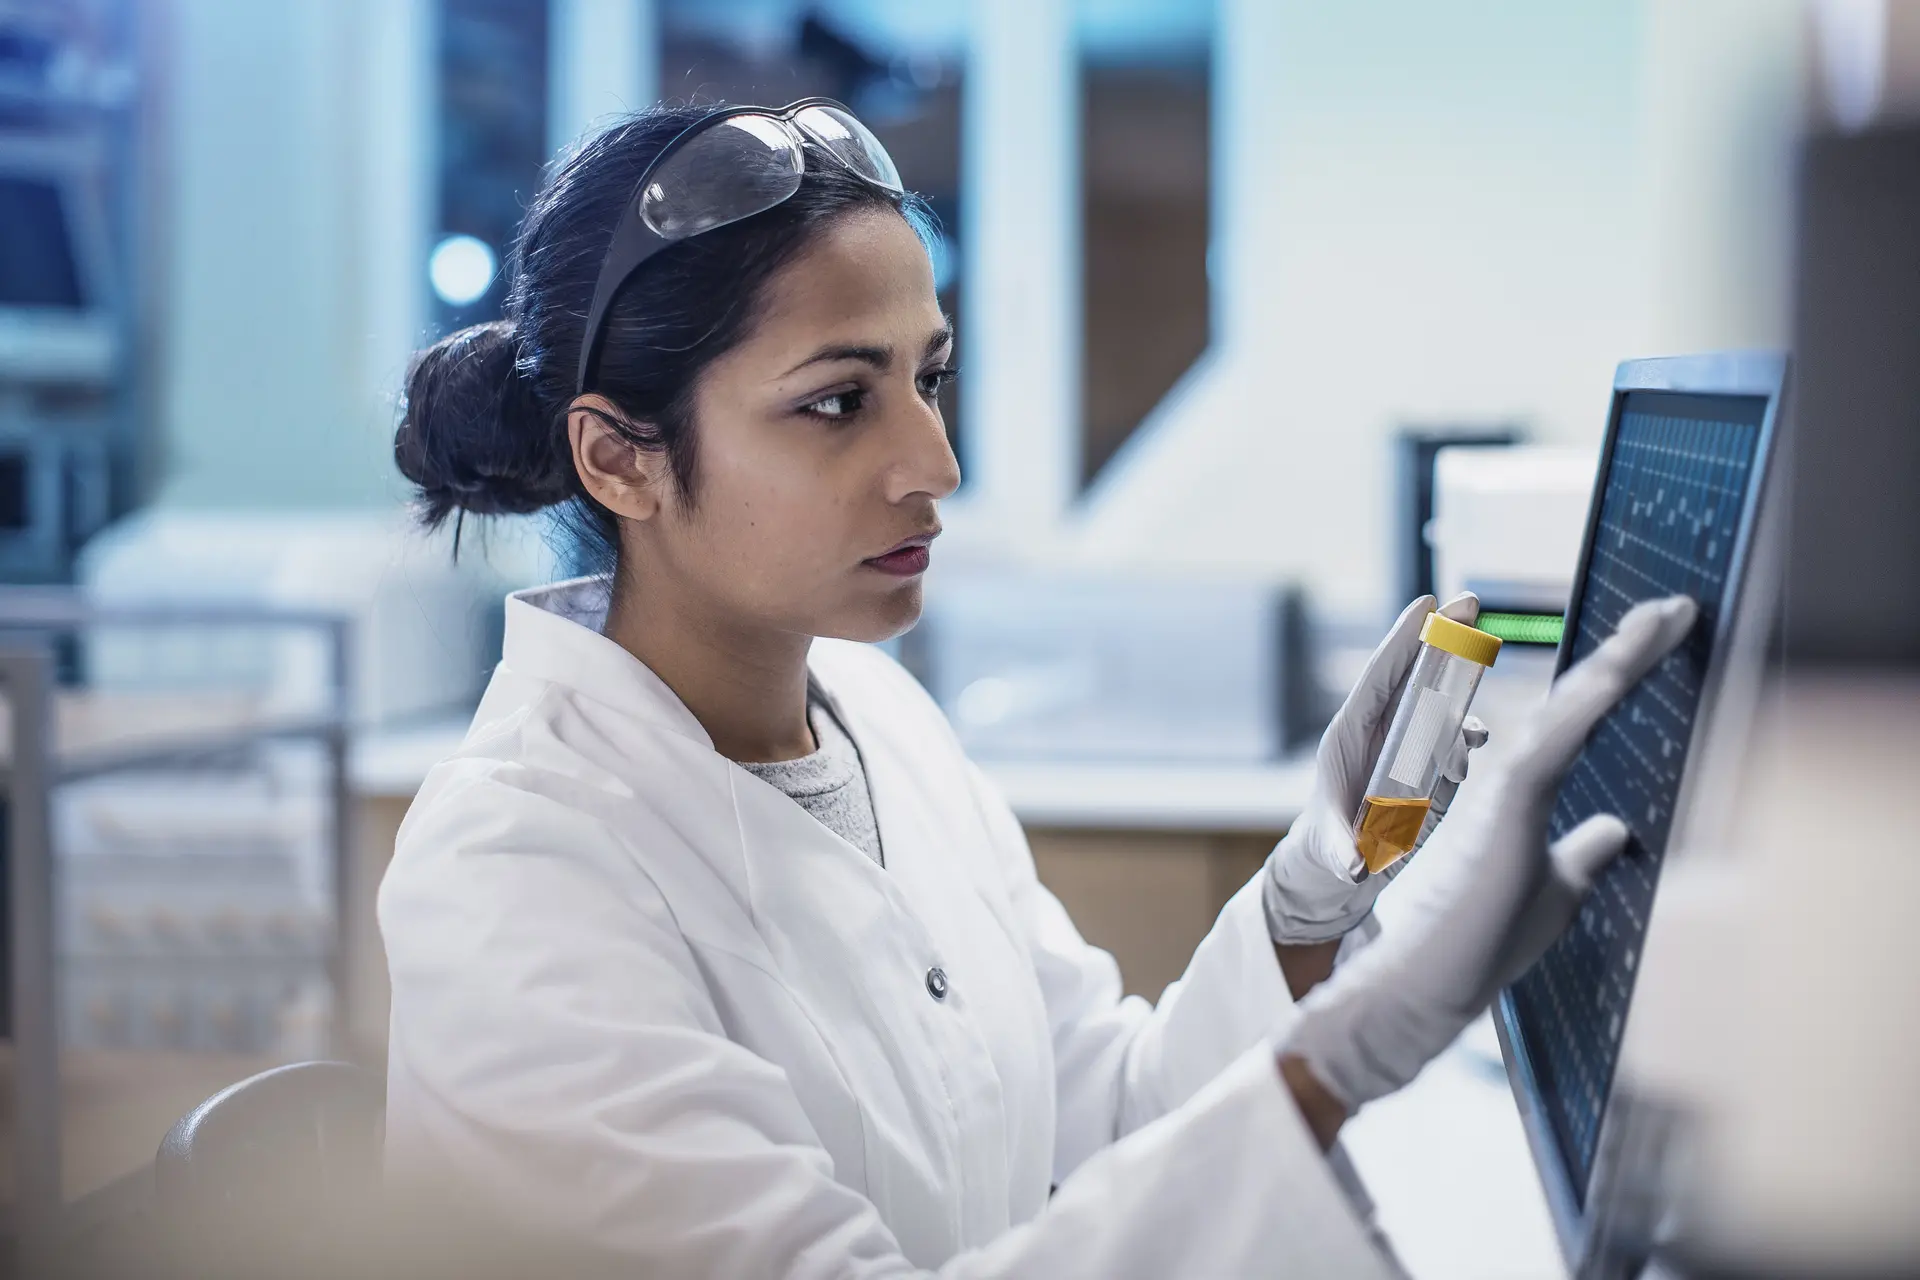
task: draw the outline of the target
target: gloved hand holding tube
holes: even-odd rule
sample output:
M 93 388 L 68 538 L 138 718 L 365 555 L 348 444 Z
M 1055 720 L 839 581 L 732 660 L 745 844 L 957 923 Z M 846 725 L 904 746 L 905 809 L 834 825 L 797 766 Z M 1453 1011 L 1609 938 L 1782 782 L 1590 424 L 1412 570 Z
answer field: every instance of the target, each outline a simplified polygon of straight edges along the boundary
M 1420 634 L 1427 617 L 1436 611 L 1434 596 L 1421 596 L 1408 605 L 1371 656 L 1359 679 L 1324 733 L 1317 752 L 1315 785 L 1309 804 L 1268 858 L 1263 889 L 1270 933 L 1281 946 L 1308 945 L 1338 940 L 1364 921 L 1382 889 L 1407 865 L 1404 858 L 1379 875 L 1367 875 L 1354 839 L 1353 820 L 1383 746 L 1392 717 L 1421 646 Z M 1468 716 L 1443 770 L 1421 838 L 1431 833 L 1466 775 L 1469 752 L 1487 742 L 1487 731 L 1477 718 Z M 1470 625 L 1477 619 L 1479 603 L 1471 593 L 1461 593 L 1436 610 L 1445 617 Z
M 1462 798 L 1402 879 L 1397 924 L 1332 974 L 1300 1002 L 1298 1020 L 1278 1043 L 1282 1071 L 1300 1096 L 1299 1067 L 1346 1112 L 1403 1087 L 1489 1005 L 1497 991 L 1521 975 L 1567 927 L 1595 876 L 1626 844 L 1629 830 L 1615 815 L 1596 815 L 1548 846 L 1547 823 L 1562 779 L 1600 719 L 1690 631 L 1698 612 L 1693 600 L 1680 596 L 1641 603 L 1624 615 L 1615 634 L 1558 679 L 1516 751 Z M 1330 1129 L 1309 1113 L 1323 1141 L 1332 1139 Z

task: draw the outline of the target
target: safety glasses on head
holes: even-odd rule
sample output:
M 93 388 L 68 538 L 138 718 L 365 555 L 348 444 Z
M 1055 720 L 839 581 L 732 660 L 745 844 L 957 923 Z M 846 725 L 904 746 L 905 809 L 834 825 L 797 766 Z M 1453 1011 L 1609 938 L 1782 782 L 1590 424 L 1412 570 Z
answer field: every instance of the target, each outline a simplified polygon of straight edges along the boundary
M 666 145 L 643 173 L 634 195 L 624 205 L 597 280 L 583 335 L 575 394 L 586 392 L 610 307 L 617 292 L 639 267 L 666 246 L 776 207 L 798 191 L 806 165 L 805 142 L 811 141 L 859 178 L 897 195 L 904 193 L 897 169 L 878 139 L 844 105 L 827 98 L 805 98 L 778 109 L 742 106 L 719 109 L 686 128 Z

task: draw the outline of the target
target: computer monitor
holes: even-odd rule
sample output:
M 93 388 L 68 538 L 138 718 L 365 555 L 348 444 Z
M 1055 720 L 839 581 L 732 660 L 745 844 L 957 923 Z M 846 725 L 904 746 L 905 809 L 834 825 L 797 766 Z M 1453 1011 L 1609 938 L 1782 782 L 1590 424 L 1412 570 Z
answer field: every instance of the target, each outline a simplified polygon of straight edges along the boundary
M 1597 881 L 1568 932 L 1498 1002 L 1495 1019 L 1510 1079 L 1569 1265 L 1575 1276 L 1606 1274 L 1609 1243 L 1602 1236 L 1616 1199 L 1632 1190 L 1623 1180 L 1625 1119 L 1612 1101 L 1636 974 L 1668 849 L 1683 847 L 1701 799 L 1702 758 L 1717 717 L 1742 699 L 1727 683 L 1736 649 L 1735 629 L 1754 630 L 1746 598 L 1759 596 L 1755 546 L 1785 375 L 1785 357 L 1755 354 L 1631 361 L 1617 370 L 1609 420 L 1557 663 L 1558 672 L 1593 651 L 1635 602 L 1677 593 L 1692 595 L 1702 610 L 1695 631 L 1598 725 L 1558 792 L 1550 832 L 1556 838 L 1597 812 L 1619 815 L 1632 831 L 1627 851 Z
M 119 343 L 109 231 L 101 197 L 103 150 L 97 138 L 32 135 L 0 130 L 0 379 L 13 383 L 104 385 L 114 378 Z

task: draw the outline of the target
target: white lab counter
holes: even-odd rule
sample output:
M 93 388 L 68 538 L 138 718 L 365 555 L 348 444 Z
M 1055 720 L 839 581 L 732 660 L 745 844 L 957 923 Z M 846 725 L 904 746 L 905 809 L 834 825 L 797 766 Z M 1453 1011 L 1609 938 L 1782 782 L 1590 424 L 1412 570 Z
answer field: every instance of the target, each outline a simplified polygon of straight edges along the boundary
M 1564 1280 L 1566 1273 L 1549 1210 L 1504 1071 L 1491 1019 L 1483 1016 L 1406 1088 L 1367 1107 L 1344 1127 L 1340 1138 L 1376 1205 L 1376 1217 L 1409 1275 L 1425 1280 Z

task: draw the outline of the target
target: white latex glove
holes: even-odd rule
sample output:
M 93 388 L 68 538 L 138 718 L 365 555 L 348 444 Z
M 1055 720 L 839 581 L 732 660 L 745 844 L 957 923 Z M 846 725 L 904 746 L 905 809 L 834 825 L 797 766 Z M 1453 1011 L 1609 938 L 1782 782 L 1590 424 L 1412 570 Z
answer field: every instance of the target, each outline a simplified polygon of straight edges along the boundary
M 1278 1045 L 1281 1054 L 1298 1054 L 1330 1092 L 1352 1109 L 1404 1086 L 1484 1009 L 1500 989 L 1519 977 L 1567 927 L 1597 872 L 1624 848 L 1629 830 L 1617 816 L 1597 814 L 1548 847 L 1545 833 L 1559 786 L 1598 721 L 1689 632 L 1698 612 L 1691 598 L 1673 597 L 1639 604 L 1624 616 L 1616 633 L 1557 681 L 1516 751 L 1466 794 L 1402 884 L 1404 918 L 1310 993 L 1301 1003 L 1299 1020 Z
M 1436 604 L 1433 596 L 1422 596 L 1409 604 L 1371 656 L 1364 671 L 1322 737 L 1316 759 L 1316 780 L 1309 803 L 1267 860 L 1263 898 L 1273 941 L 1283 944 L 1313 944 L 1343 937 L 1368 916 L 1381 889 L 1408 863 L 1405 857 L 1379 875 L 1368 876 L 1353 838 L 1353 823 L 1420 646 L 1419 632 Z M 1468 753 L 1487 741 L 1486 728 L 1470 716 L 1446 765 L 1421 837 L 1423 842 L 1446 812 L 1467 770 Z M 1480 606 L 1472 593 L 1461 593 L 1437 611 L 1456 621 L 1473 624 Z

